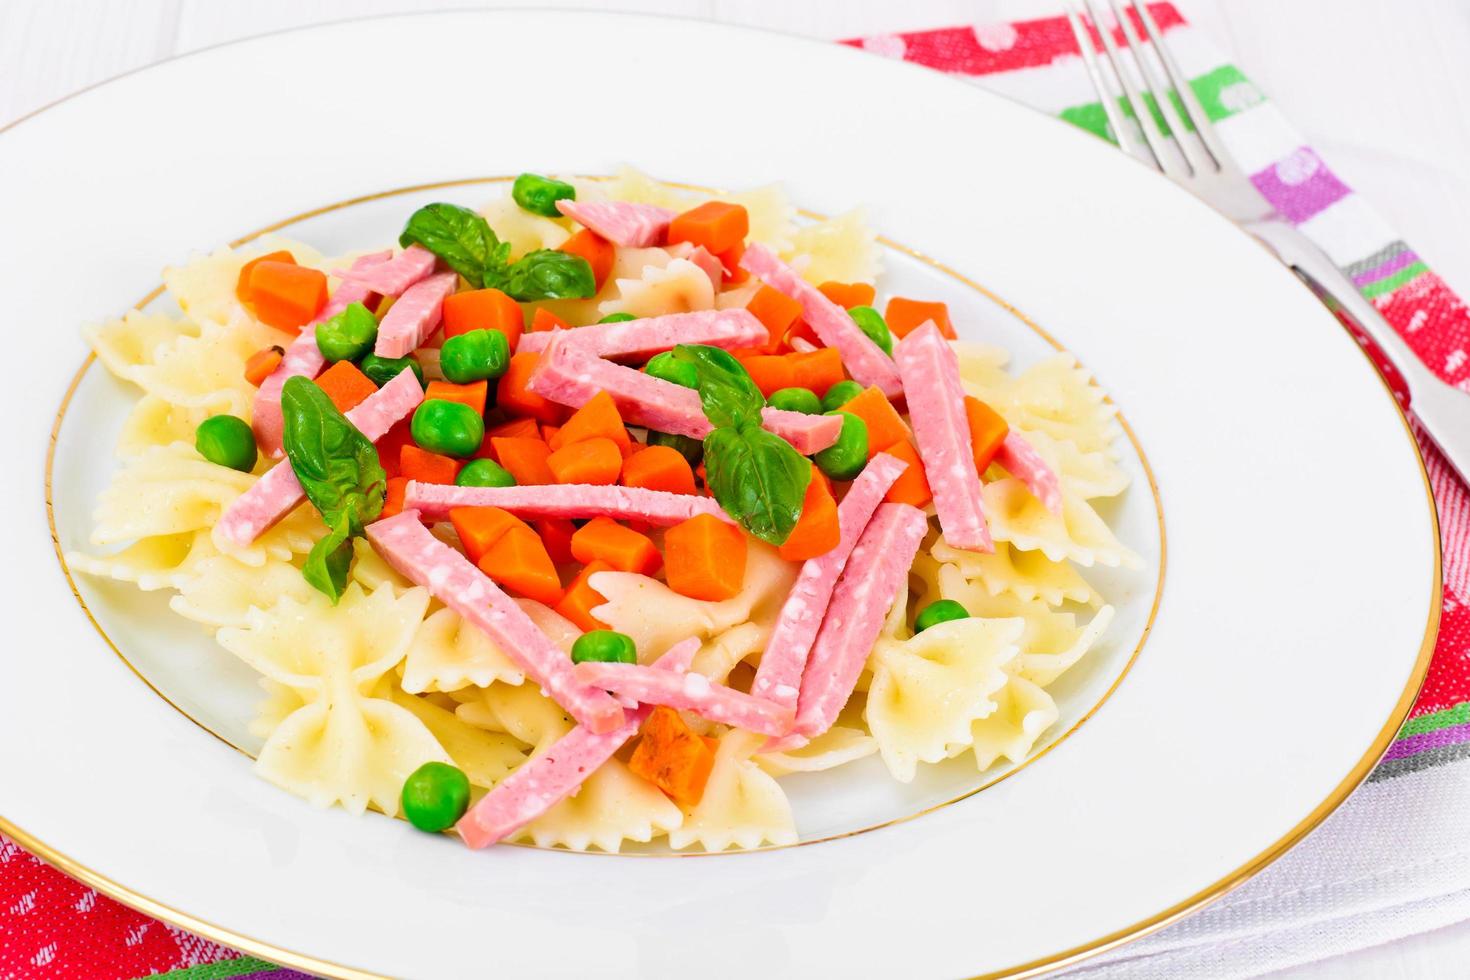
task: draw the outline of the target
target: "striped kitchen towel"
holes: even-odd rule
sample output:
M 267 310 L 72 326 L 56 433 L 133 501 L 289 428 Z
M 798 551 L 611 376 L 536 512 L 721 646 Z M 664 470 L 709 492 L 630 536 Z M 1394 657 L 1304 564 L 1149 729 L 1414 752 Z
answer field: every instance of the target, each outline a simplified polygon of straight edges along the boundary
M 1446 577 L 1441 635 L 1428 679 L 1408 724 L 1368 784 L 1309 840 L 1239 890 L 1180 924 L 1086 963 L 1076 972 L 1095 977 L 1247 977 L 1470 918 L 1470 849 L 1462 828 L 1470 804 L 1470 550 L 1470 496 L 1429 445 L 1424 450 L 1441 516 Z M 1470 312 L 1407 244 L 1325 164 L 1259 90 L 1168 3 L 1150 7 L 1225 142 L 1275 207 L 1326 250 L 1403 334 L 1414 350 L 1445 379 L 1470 389 Z M 136 913 L 57 872 L 0 837 L 0 977 L 118 979 L 152 975 L 199 980 L 232 977 L 278 980 L 302 977 Z M 1103 137 L 1110 136 L 1065 18 L 1060 17 L 876 36 L 844 42 L 880 55 L 929 66 L 1040 108 Z

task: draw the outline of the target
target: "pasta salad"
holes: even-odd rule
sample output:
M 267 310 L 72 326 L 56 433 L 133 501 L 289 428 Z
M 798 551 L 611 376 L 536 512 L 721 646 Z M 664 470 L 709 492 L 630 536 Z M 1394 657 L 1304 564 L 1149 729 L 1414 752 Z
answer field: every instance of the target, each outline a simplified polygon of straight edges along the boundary
M 330 258 L 279 236 L 197 258 L 164 274 L 182 316 L 135 311 L 84 331 L 102 364 L 140 392 L 119 437 L 120 467 L 97 503 L 91 551 L 66 555 L 73 569 L 171 593 L 170 605 L 260 674 L 258 774 L 317 805 L 402 814 L 421 831 L 452 831 L 473 849 L 504 841 L 616 852 L 631 841 L 713 851 L 795 843 L 798 827 L 780 778 L 879 756 L 892 778 L 910 783 L 922 766 L 969 754 L 978 770 L 1023 759 L 1060 714 L 1048 687 L 1097 645 L 1114 612 L 1078 569 L 1139 565 L 1091 503 L 1126 490 L 1114 407 L 1068 354 L 1012 372 L 1003 348 L 958 340 L 946 304 L 879 293 L 880 247 L 859 213 L 802 223 L 778 187 L 712 197 L 625 170 L 608 180 L 561 180 L 526 173 L 480 210 L 433 202 L 408 215 L 396 247 Z

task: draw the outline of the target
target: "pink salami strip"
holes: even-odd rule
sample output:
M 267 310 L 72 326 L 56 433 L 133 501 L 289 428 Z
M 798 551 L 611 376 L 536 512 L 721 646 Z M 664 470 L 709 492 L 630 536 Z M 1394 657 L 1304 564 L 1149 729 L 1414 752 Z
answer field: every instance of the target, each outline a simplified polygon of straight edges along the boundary
M 906 394 L 910 418 L 924 470 L 932 491 L 939 522 L 947 542 L 955 548 L 992 554 L 994 546 L 982 506 L 980 476 L 976 467 L 957 356 L 931 319 L 905 336 L 894 351 Z
M 702 514 L 709 514 L 728 522 L 734 523 L 712 498 L 632 487 L 574 484 L 534 486 L 486 487 L 455 486 L 410 481 L 405 488 L 405 507 L 420 510 L 426 517 L 440 518 L 456 507 L 498 507 L 518 516 L 533 518 L 590 518 L 602 516 L 618 519 L 632 519 L 658 526 L 671 526 Z
M 672 314 L 621 322 L 597 324 L 576 328 L 561 338 L 556 330 L 524 334 L 517 347 L 518 352 L 539 352 L 545 350 L 555 337 L 575 346 L 579 351 L 598 357 L 647 357 L 670 350 L 678 344 L 701 344 L 730 349 L 763 345 L 768 342 L 768 332 L 758 319 L 745 308 Z
M 995 458 L 996 462 L 1023 482 L 1048 510 L 1061 516 L 1063 503 L 1061 490 L 1058 476 L 1035 449 L 1033 445 L 1015 430 L 1010 430 Z
M 361 270 L 354 268 L 336 271 L 331 274 L 348 281 L 356 282 L 384 296 L 400 296 L 410 287 L 430 275 L 433 271 L 437 260 L 434 254 L 421 246 L 414 244 L 386 262 Z
M 923 511 L 906 504 L 881 504 L 856 544 L 826 612 L 804 672 L 796 716 L 791 735 L 762 750 L 767 751 L 796 747 L 828 730 L 851 695 L 896 594 L 905 583 L 914 557 L 929 526 Z
M 874 342 L 866 336 L 844 309 L 833 302 L 762 245 L 750 244 L 741 259 L 742 267 L 772 287 L 798 301 L 802 305 L 803 317 L 826 346 L 837 348 L 851 377 L 864 385 L 876 385 L 892 399 L 903 392 L 900 375 L 892 359 Z
M 777 618 L 750 690 L 752 694 L 790 708 L 796 708 L 804 669 L 839 577 L 864 530 L 887 492 L 906 469 L 905 463 L 885 453 L 880 453 L 871 460 L 850 487 L 838 507 L 840 535 L 838 544 L 829 552 L 805 561 Z
M 652 205 L 610 201 L 580 202 L 565 199 L 557 201 L 557 208 L 564 215 L 573 219 L 594 233 L 616 245 L 631 247 L 647 247 L 660 244 L 676 212 Z
M 571 659 L 531 619 L 522 608 L 462 554 L 433 535 L 421 521 L 418 511 L 407 509 L 398 515 L 372 524 L 365 529 L 369 540 L 388 563 L 483 632 L 564 710 L 593 733 L 611 733 L 625 723 L 622 707 L 606 692 L 586 685 L 573 676 Z
M 394 358 L 406 356 L 426 341 L 439 325 L 444 300 L 456 289 L 458 273 L 450 271 L 428 277 L 408 288 L 389 309 L 380 324 L 374 351 L 379 357 Z
M 282 361 L 275 371 L 263 381 L 254 399 L 251 419 L 258 446 L 268 456 L 278 458 L 282 455 L 281 438 L 283 423 L 280 406 L 280 394 L 286 380 L 295 376 L 316 377 L 326 364 L 315 339 L 315 326 L 339 313 L 351 303 L 365 301 L 373 291 L 357 282 L 343 281 L 337 287 L 318 317 L 303 328 L 300 334 L 285 351 Z M 353 270 L 364 271 L 392 259 L 391 249 L 359 257 L 352 265 Z
M 545 753 L 526 762 L 499 783 L 457 822 L 456 830 L 468 846 L 478 849 L 503 840 L 571 794 L 638 732 L 650 709 L 640 707 L 620 727 L 603 734 L 596 734 L 579 725 L 556 742 Z M 685 672 L 701 644 L 697 638 L 690 638 L 672 647 L 653 666 L 660 671 L 675 673 Z
M 306 498 L 289 462 L 283 460 L 268 471 L 224 511 L 211 533 L 220 548 L 247 546 L 282 519 Z M 403 371 L 345 415 L 370 441 L 380 440 L 395 423 L 409 415 L 423 401 L 423 391 L 412 371 Z
M 747 694 L 711 681 L 701 674 L 691 672 L 679 675 L 645 666 L 622 663 L 585 662 L 575 666 L 574 672 L 578 679 L 593 686 L 614 691 L 646 705 L 659 705 L 695 712 L 705 719 L 771 736 L 783 736 L 790 728 L 794 714 L 793 708 Z
M 577 408 L 601 391 L 609 392 L 626 422 L 659 431 L 702 439 L 712 429 L 702 410 L 698 392 L 585 353 L 570 343 L 576 331 L 553 333 L 560 340 L 549 345 L 530 380 L 530 390 L 550 400 Z M 763 427 L 787 440 L 803 455 L 813 454 L 835 443 L 841 431 L 841 420 L 838 416 L 812 415 L 769 408 L 762 409 Z

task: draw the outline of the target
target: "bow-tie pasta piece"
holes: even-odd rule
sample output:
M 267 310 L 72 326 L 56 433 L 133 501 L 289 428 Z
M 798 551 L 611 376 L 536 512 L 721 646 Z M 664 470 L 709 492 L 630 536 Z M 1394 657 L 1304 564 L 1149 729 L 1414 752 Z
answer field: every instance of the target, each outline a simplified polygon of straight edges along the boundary
M 793 237 L 797 230 L 795 209 L 785 192 L 779 184 L 771 184 L 748 191 L 717 195 L 718 200 L 745 206 L 749 219 L 749 231 L 748 240 L 764 244 L 779 254 L 789 252 L 794 246 Z
M 797 836 L 789 800 L 775 779 L 750 758 L 765 740 L 764 736 L 732 728 L 720 737 L 713 767 L 702 798 L 696 806 L 685 813 L 683 823 L 669 832 L 669 844 L 676 849 L 697 845 L 709 852 L 722 851 L 730 847 L 753 848 L 765 843 L 783 845 L 795 843 Z
M 100 324 L 89 325 L 83 328 L 83 336 L 104 366 L 118 378 L 136 383 L 138 369 L 153 365 L 160 350 L 170 348 L 181 338 L 198 338 L 202 331 L 197 323 L 162 314 L 131 310 L 122 317 Z
M 64 558 L 72 570 L 134 584 L 142 591 L 153 591 L 164 588 L 177 589 L 193 575 L 198 563 L 217 554 L 208 532 L 199 531 L 146 537 L 115 553 L 97 556 L 74 551 L 68 552 Z
M 684 818 L 679 808 L 650 783 L 633 774 L 623 762 L 615 758 L 607 761 L 590 776 L 575 794 L 563 800 L 524 827 L 513 839 L 532 842 L 541 847 L 564 847 L 578 852 L 594 848 L 617 854 L 625 840 L 646 843 L 656 836 L 678 827 Z
M 464 699 L 455 710 L 456 716 L 465 723 L 491 731 L 502 732 L 535 749 L 543 749 L 572 729 L 575 723 L 556 702 L 544 695 L 535 684 L 513 685 L 498 683 L 482 689 L 463 689 L 454 693 L 456 697 Z
M 901 782 L 912 782 L 919 762 L 936 763 L 954 754 L 954 748 L 969 745 L 971 724 L 996 710 L 994 695 L 1009 682 L 1005 668 L 1017 655 L 1024 622 L 1018 619 L 988 619 L 969 618 L 940 623 L 904 641 L 882 640 L 872 655 L 872 675 L 865 716 L 884 761 L 892 775 Z
M 633 167 L 624 165 L 619 167 L 612 178 L 599 183 L 608 199 L 633 203 L 648 204 L 680 212 L 687 210 L 699 203 L 699 197 L 689 191 L 659 181 Z
M 287 597 L 299 603 L 306 603 L 315 594 L 297 567 L 285 561 L 270 558 L 263 565 L 251 567 L 227 555 L 217 554 L 198 562 L 191 575 L 177 586 L 179 594 L 170 599 L 170 608 L 178 614 L 212 629 L 246 626 L 251 608 L 268 609 Z
M 145 394 L 132 408 L 124 421 L 117 444 L 117 454 L 125 459 L 140 455 L 155 446 L 177 443 L 193 444 L 197 427 L 214 413 L 209 408 L 178 405 L 152 394 Z
M 355 538 L 353 542 L 354 560 L 349 574 L 352 580 L 356 581 L 368 591 L 372 592 L 384 587 L 390 588 L 394 594 L 401 594 L 414 586 L 411 582 L 396 571 L 383 559 L 365 538 Z
M 1010 477 L 983 484 L 982 498 L 992 534 L 997 541 L 1009 542 L 1021 551 L 1039 550 L 1054 562 L 1071 561 L 1088 568 L 1096 564 L 1112 567 L 1142 568 L 1142 560 L 1119 542 L 1105 522 L 1087 502 L 1078 498 L 1064 495 L 1061 516 L 1051 513 L 1021 481 Z
M 1116 496 L 1129 486 L 1129 476 L 1116 462 L 1113 454 L 1102 451 L 1085 452 L 1072 442 L 1055 438 L 1041 431 L 1026 432 L 1026 438 L 1058 475 L 1064 493 L 1086 500 Z
M 764 622 L 748 621 L 716 635 L 705 642 L 692 660 L 691 670 L 717 682 L 726 683 L 731 672 L 739 663 L 762 653 L 771 635 L 774 617 L 770 617 Z
M 968 341 L 951 341 L 950 345 L 956 353 L 962 381 L 988 389 L 994 389 L 1009 382 L 1010 377 L 1005 367 L 1010 363 L 1011 352 L 1000 346 Z
M 867 757 L 878 751 L 878 742 L 860 727 L 853 727 L 837 724 L 799 748 L 779 752 L 758 754 L 753 758 L 763 769 L 775 777 L 795 772 L 812 772 L 823 771 Z
M 1013 669 L 1020 676 L 1042 687 L 1048 687 L 1086 655 L 1095 645 L 1114 618 L 1114 608 L 1106 605 L 1101 607 L 1085 626 L 1078 628 L 1074 627 L 1048 628 L 1038 621 L 1028 621 L 1028 630 L 1041 634 L 1027 642 Z
M 228 328 L 208 326 L 199 337 L 183 336 L 155 351 L 153 362 L 133 368 L 130 379 L 150 394 L 175 405 L 217 413 L 230 413 L 248 419 L 256 388 L 245 379 L 242 366 L 250 355 L 266 347 L 289 344 L 290 339 L 286 334 L 253 322 Z
M 455 765 L 465 773 L 472 786 L 488 790 L 526 760 L 525 749 L 518 740 L 506 734 L 493 732 L 471 725 L 458 718 L 454 712 L 397 689 L 391 689 L 388 694 L 391 700 L 418 718 L 448 754 Z
M 238 300 L 236 289 L 241 268 L 250 259 L 276 251 L 290 251 L 297 263 L 326 271 L 340 266 L 327 261 L 313 248 L 278 235 L 267 235 L 255 241 L 249 249 L 238 251 L 222 248 L 206 256 L 195 255 L 184 265 L 164 269 L 164 282 L 171 297 L 190 318 L 204 325 L 241 325 L 242 321 L 259 325 Z
M 850 283 L 858 282 L 873 283 L 882 271 L 881 255 L 877 241 L 877 234 L 867 222 L 863 209 L 855 209 L 841 215 L 802 226 L 791 236 L 792 248 L 780 255 L 788 261 L 799 255 L 809 260 L 800 275 L 809 282 L 815 284 L 831 281 Z
M 1115 443 L 1123 433 L 1116 419 L 1117 408 L 1108 400 L 1104 391 L 1092 382 L 1091 375 L 1069 354 L 1057 354 L 1034 364 L 1019 375 L 992 386 L 983 383 L 967 382 L 967 389 L 996 410 L 1013 426 L 1026 433 L 1041 432 L 1057 440 L 1072 442 L 1081 451 L 1116 455 Z
M 501 242 L 510 243 L 512 259 L 517 259 L 532 251 L 557 248 L 571 236 L 570 223 L 567 219 L 556 219 L 531 213 L 520 208 L 507 190 L 505 196 L 492 200 L 480 210 Z
M 268 611 L 250 610 L 245 627 L 221 629 L 217 635 L 220 644 L 273 681 L 294 691 L 304 702 L 270 732 L 256 762 L 256 770 L 269 781 L 322 807 L 337 803 L 357 814 L 372 805 L 391 815 L 397 812 L 399 792 L 406 777 L 425 762 L 451 760 L 422 721 L 403 707 L 369 694 L 402 659 L 428 604 L 428 594 L 420 589 L 397 596 L 387 589 L 368 594 L 352 582 L 336 607 L 318 594 L 305 603 L 286 598 Z
M 601 303 L 597 309 L 604 316 L 616 313 L 626 313 L 641 318 L 714 309 L 715 302 L 714 286 L 708 274 L 691 260 L 675 257 L 663 269 L 647 265 L 637 279 L 615 279 L 616 297 Z
M 468 686 L 487 687 L 497 681 L 517 686 L 524 681 L 524 673 L 482 630 L 466 622 L 453 610 L 445 608 L 430 614 L 420 626 L 407 653 L 402 680 L 403 689 L 410 694 L 438 691 L 451 691 Z
M 952 548 L 941 537 L 930 551 L 935 559 L 955 565 L 969 579 L 978 580 L 992 596 L 1010 593 L 1023 600 L 1040 599 L 1050 605 L 1059 605 L 1065 601 L 1092 604 L 1101 601 L 1096 592 L 1069 563 L 1054 561 L 1038 550 L 1021 551 L 1004 542 L 998 543 L 992 555 Z
M 1019 675 L 1010 675 L 1008 682 L 995 696 L 997 708 L 990 715 L 971 724 L 971 748 L 979 771 L 985 771 L 1001 758 L 1017 764 L 1025 760 L 1040 736 L 1057 721 L 1059 713 L 1053 698 L 1038 685 Z

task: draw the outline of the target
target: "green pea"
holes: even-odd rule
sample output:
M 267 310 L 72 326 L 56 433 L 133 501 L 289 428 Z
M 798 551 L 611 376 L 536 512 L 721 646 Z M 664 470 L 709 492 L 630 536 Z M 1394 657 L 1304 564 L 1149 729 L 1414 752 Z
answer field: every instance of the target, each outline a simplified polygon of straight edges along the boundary
M 445 339 L 441 351 L 440 368 L 446 379 L 457 384 L 466 384 L 481 380 L 498 378 L 506 372 L 510 357 L 508 341 L 501 331 L 494 329 L 477 329 Z
M 361 302 L 354 302 L 332 317 L 316 326 L 315 333 L 317 345 L 323 356 L 331 363 L 345 360 L 354 361 L 372 351 L 378 333 L 378 320 Z
M 604 316 L 597 322 L 600 324 L 632 321 L 638 318 L 633 315 L 625 312 L 618 312 Z
M 636 664 L 637 660 L 636 648 L 633 640 L 625 634 L 610 630 L 601 629 L 584 633 L 574 641 L 571 652 L 571 658 L 574 663 L 592 662 L 604 662 Z
M 848 380 L 843 380 L 832 385 L 821 399 L 822 410 L 829 412 L 840 408 L 864 391 L 863 386 L 856 381 Z
M 562 199 L 575 200 L 576 191 L 573 185 L 531 173 L 523 173 L 515 179 L 512 188 L 512 197 L 516 204 L 525 211 L 543 216 L 555 218 L 561 216 L 555 202 Z
M 649 376 L 662 379 L 689 388 L 698 388 L 698 374 L 694 365 L 675 359 L 671 351 L 655 355 L 647 362 L 646 371 Z
M 238 417 L 222 414 L 207 418 L 197 427 L 195 443 L 197 451 L 210 462 L 243 472 L 251 472 L 257 460 L 258 454 L 255 438 L 251 427 Z
M 968 618 L 970 614 L 963 605 L 954 600 L 946 599 L 940 599 L 930 604 L 918 612 L 915 622 L 915 631 L 920 632 L 944 622 Z
M 868 459 L 868 433 L 866 423 L 856 415 L 839 410 L 833 410 L 823 414 L 840 416 L 843 423 L 838 439 L 834 444 L 814 455 L 812 460 L 830 478 L 838 480 L 849 480 L 857 476 L 864 468 Z
M 446 455 L 464 457 L 473 454 L 482 443 L 484 434 L 483 418 L 471 408 L 461 403 L 440 399 L 431 399 L 421 403 L 412 416 L 410 432 L 418 446 L 429 451 Z
M 426 384 L 423 369 L 413 357 L 408 355 L 398 358 L 385 358 L 371 353 L 364 356 L 359 363 L 359 367 L 365 375 L 379 387 L 385 385 L 404 370 L 412 370 L 422 387 Z
M 767 404 L 773 408 L 807 414 L 821 414 L 823 405 L 817 395 L 809 389 L 798 387 L 778 389 L 767 400 Z
M 866 335 L 886 353 L 891 355 L 893 346 L 891 333 L 883 317 L 873 307 L 859 306 L 849 309 L 848 313 Z
M 439 762 L 427 762 L 417 769 L 406 779 L 401 792 L 401 804 L 405 816 L 414 827 L 425 832 L 437 833 L 451 828 L 468 809 L 470 794 L 470 783 L 464 772 L 452 765 Z
M 486 487 L 508 487 L 517 485 L 517 481 L 508 471 L 492 460 L 488 459 L 476 459 L 465 465 L 460 471 L 455 482 L 459 486 Z
M 653 446 L 667 446 L 675 449 L 683 455 L 692 468 L 698 466 L 703 457 L 703 441 L 685 435 L 650 431 L 648 435 L 647 444 Z

